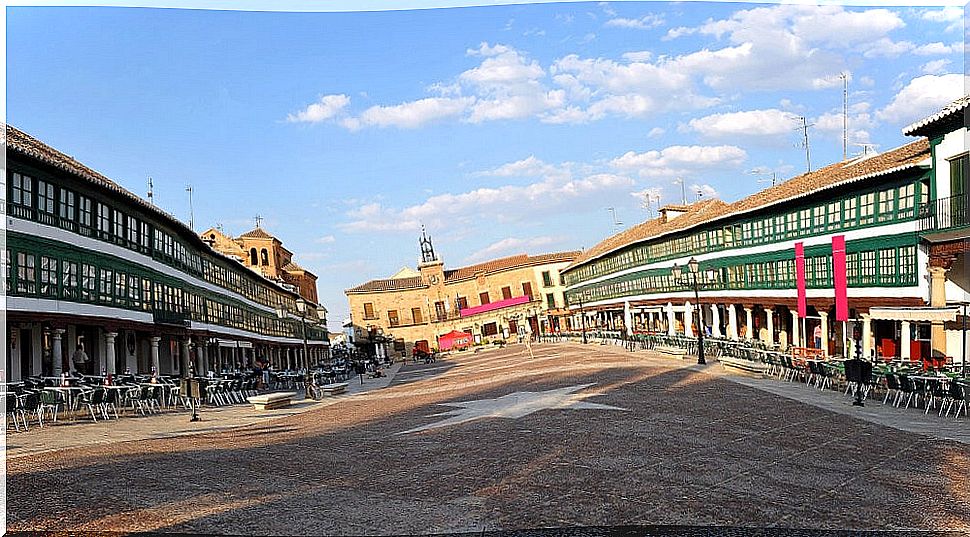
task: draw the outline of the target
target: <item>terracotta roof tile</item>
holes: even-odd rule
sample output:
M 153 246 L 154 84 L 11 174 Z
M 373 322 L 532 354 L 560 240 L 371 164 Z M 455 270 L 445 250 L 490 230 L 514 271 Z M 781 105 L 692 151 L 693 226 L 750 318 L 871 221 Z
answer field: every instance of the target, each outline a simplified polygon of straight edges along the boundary
M 242 234 L 239 238 L 252 238 L 267 239 L 271 239 L 275 238 L 260 227 L 254 229 Z
M 425 287 L 422 281 L 421 277 L 411 277 L 407 278 L 385 279 L 372 280 L 359 286 L 346 290 L 345 293 L 359 293 L 402 290 L 415 289 Z
M 647 221 L 609 237 L 588 250 L 565 270 L 570 269 L 629 245 L 726 217 L 754 211 L 821 191 L 892 172 L 914 167 L 931 156 L 927 139 L 922 139 L 881 154 L 853 159 L 827 166 L 809 173 L 802 174 L 728 205 L 720 200 L 707 200 L 690 204 L 687 208 L 687 212 L 665 222 L 658 218 Z
M 531 266 L 559 262 L 570 262 L 582 253 L 578 251 L 563 252 L 535 255 L 519 254 L 464 267 L 445 271 L 445 281 L 456 281 L 474 277 L 479 273 L 488 274 L 504 270 L 527 266 Z

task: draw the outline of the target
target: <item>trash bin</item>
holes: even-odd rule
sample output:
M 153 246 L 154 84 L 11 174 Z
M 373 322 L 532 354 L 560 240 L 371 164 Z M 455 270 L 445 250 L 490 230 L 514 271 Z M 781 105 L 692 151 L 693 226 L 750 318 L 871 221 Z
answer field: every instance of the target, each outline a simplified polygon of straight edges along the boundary
M 194 399 L 201 399 L 202 393 L 201 383 L 198 379 L 190 378 L 182 378 L 181 383 L 180 392 L 183 397 L 188 397 Z

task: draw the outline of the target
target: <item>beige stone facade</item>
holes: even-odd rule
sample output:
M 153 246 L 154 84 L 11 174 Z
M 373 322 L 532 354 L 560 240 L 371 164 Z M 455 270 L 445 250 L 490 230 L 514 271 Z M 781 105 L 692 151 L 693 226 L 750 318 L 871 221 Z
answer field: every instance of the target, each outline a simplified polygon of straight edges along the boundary
M 258 227 L 235 238 L 230 237 L 217 228 L 211 228 L 201 233 L 200 237 L 214 249 L 238 260 L 246 266 L 268 278 L 294 286 L 303 298 L 315 304 L 318 300 L 315 275 L 293 262 L 293 254 L 283 246 L 282 241 Z
M 549 311 L 562 308 L 564 299 L 560 271 L 578 256 L 578 251 L 531 256 L 522 254 L 446 271 L 443 262 L 436 259 L 418 265 L 418 276 L 409 276 L 407 271 L 396 274 L 406 276 L 370 281 L 347 291 L 353 325 L 368 329 L 378 328 L 385 335 L 409 344 L 423 339 L 436 347 L 436 338 L 453 330 L 463 331 L 474 334 L 476 341 L 516 340 L 520 333 L 553 332 L 563 327 L 559 317 L 549 315 Z M 485 305 L 494 305 L 492 310 L 477 313 L 468 310 Z M 497 304 L 507 300 L 513 303 Z

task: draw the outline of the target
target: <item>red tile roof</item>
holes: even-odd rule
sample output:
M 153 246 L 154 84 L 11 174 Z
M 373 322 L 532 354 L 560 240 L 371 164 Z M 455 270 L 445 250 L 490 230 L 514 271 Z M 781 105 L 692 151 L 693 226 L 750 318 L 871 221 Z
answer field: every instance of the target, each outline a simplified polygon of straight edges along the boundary
M 346 290 L 346 294 L 405 290 L 426 287 L 423 283 L 421 277 L 407 277 L 409 278 L 386 279 L 372 280 L 359 286 Z
M 930 157 L 929 144 L 925 138 L 877 155 L 861 157 L 829 165 L 820 169 L 791 178 L 777 185 L 758 192 L 731 204 L 727 204 L 719 200 L 707 200 L 689 204 L 687 212 L 665 222 L 660 218 L 647 221 L 607 238 L 588 250 L 565 270 L 571 269 L 611 252 L 638 242 L 656 238 L 730 216 L 751 212 L 829 189 L 838 188 L 858 181 L 915 167 Z
M 474 277 L 480 273 L 489 274 L 501 271 L 528 266 L 532 266 L 560 262 L 568 262 L 577 258 L 582 253 L 578 251 L 568 251 L 564 252 L 534 255 L 520 254 L 492 260 L 477 264 L 445 271 L 445 281 L 457 281 Z
M 258 227 L 254 229 L 240 235 L 240 238 L 248 238 L 271 239 L 276 239 L 261 228 Z

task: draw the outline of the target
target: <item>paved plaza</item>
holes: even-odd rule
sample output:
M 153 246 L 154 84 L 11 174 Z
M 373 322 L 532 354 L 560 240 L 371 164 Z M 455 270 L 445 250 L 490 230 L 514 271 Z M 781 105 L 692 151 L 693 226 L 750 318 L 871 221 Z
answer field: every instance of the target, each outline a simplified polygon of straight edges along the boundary
M 545 527 L 669 525 L 839 529 L 970 529 L 970 448 L 962 431 L 968 423 L 870 403 L 865 409 L 852 408 L 840 393 L 728 374 L 716 363 L 703 368 L 653 354 L 600 345 L 544 344 L 533 347 L 534 357 L 524 345 L 452 356 L 432 364 L 405 365 L 383 386 L 283 413 L 222 423 L 176 424 L 170 431 L 123 441 L 118 433 L 138 418 L 112 423 L 114 435 L 90 446 L 52 436 L 46 451 L 23 446 L 32 433 L 8 435 L 8 529 L 13 530 L 93 530 L 252 534 L 379 534 L 473 532 Z M 77 437 L 95 424 L 47 428 L 43 434 Z

